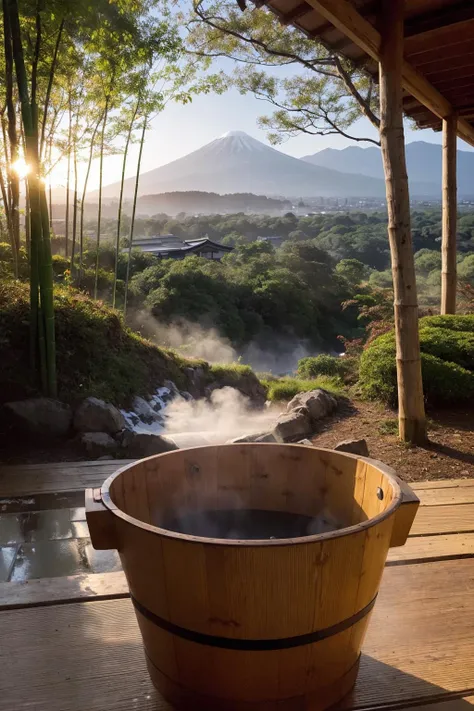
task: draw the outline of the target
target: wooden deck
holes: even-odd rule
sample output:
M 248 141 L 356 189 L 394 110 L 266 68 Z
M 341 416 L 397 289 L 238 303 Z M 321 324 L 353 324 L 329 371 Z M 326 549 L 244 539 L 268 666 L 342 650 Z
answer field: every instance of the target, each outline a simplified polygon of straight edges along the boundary
M 410 539 L 404 548 L 392 549 L 364 648 L 360 674 L 354 692 L 342 705 L 343 710 L 377 711 L 409 708 L 421 711 L 474 711 L 474 480 L 445 481 L 415 484 L 422 503 Z M 6 583 L 0 586 L 0 710 L 11 711 L 132 711 L 169 711 L 169 707 L 155 691 L 148 678 L 139 634 L 123 573 L 119 573 L 31 581 L 25 584 Z M 67 483 L 68 491 L 97 485 L 122 462 L 102 462 L 28 467 L 18 468 L 6 467 L 0 470 L 0 495 L 10 497 L 53 490 L 57 482 Z M 42 472 L 47 474 L 45 488 L 41 485 Z M 34 491 L 25 490 L 32 483 Z

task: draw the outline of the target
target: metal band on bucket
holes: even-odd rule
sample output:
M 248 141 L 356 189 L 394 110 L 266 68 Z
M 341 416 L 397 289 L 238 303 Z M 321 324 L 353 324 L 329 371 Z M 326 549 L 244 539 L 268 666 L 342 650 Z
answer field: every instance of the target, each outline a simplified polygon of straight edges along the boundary
M 315 643 L 345 631 L 368 615 L 374 606 L 376 601 L 377 595 L 360 611 L 336 624 L 326 628 L 305 634 L 291 637 L 275 639 L 242 639 L 217 636 L 194 631 L 179 626 L 158 616 L 143 605 L 131 595 L 131 599 L 137 611 L 155 625 L 170 633 L 192 642 L 204 645 L 227 649 L 246 651 L 264 651 L 288 649 Z

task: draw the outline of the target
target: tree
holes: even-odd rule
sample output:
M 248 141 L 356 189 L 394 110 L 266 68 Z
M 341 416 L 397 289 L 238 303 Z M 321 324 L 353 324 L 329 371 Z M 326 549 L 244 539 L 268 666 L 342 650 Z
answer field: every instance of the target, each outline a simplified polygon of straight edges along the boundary
M 368 141 L 379 146 L 379 141 L 370 137 L 360 137 L 349 131 L 355 121 L 364 115 L 374 127 L 379 128 L 377 86 L 372 77 L 314 40 L 304 37 L 300 31 L 290 26 L 284 27 L 273 14 L 264 9 L 254 8 L 241 12 L 234 0 L 193 0 L 193 10 L 187 18 L 188 40 L 189 51 L 202 59 L 206 67 L 213 58 L 228 57 L 236 61 L 231 73 L 222 71 L 213 77 L 215 89 L 221 92 L 233 86 L 243 93 L 252 93 L 258 98 L 270 103 L 275 109 L 273 115 L 260 118 L 260 125 L 269 130 L 269 137 L 273 144 L 302 133 L 313 135 L 339 134 L 356 141 Z M 296 72 L 288 77 L 288 70 L 283 77 L 274 71 L 279 68 L 293 68 Z

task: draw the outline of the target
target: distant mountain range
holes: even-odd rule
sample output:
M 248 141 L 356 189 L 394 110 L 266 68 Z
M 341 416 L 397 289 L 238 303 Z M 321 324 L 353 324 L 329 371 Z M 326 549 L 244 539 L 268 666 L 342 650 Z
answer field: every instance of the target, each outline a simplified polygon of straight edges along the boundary
M 294 158 L 268 146 L 240 131 L 230 132 L 182 158 L 140 175 L 139 195 L 148 195 L 163 192 L 197 190 L 222 194 L 243 192 L 290 198 L 304 197 L 385 197 L 384 181 L 379 177 L 358 175 L 328 166 L 313 165 L 310 161 Z M 119 192 L 119 182 L 104 187 L 102 195 L 106 198 L 116 198 Z M 134 189 L 134 178 L 125 180 L 125 197 L 131 197 Z M 419 185 L 420 194 L 430 194 L 432 185 Z M 89 199 L 97 198 L 97 192 L 89 194 Z
M 329 149 L 298 159 L 270 147 L 241 131 L 230 132 L 182 158 L 140 175 L 139 196 L 148 196 L 166 192 L 200 191 L 217 193 L 221 195 L 228 193 L 251 193 L 275 197 L 295 198 L 333 197 L 354 198 L 385 198 L 385 188 L 380 149 L 376 147 L 364 148 L 353 146 L 340 150 Z M 406 153 L 411 192 L 412 197 L 441 198 L 441 146 L 420 141 L 407 144 Z M 474 152 L 458 151 L 459 195 L 474 195 Z M 114 183 L 103 188 L 103 198 L 118 198 L 120 183 Z M 125 180 L 124 193 L 126 198 L 132 198 L 135 178 Z M 97 200 L 97 191 L 88 195 L 88 200 Z
M 318 167 L 325 167 L 337 170 L 343 170 L 347 173 L 379 178 L 384 178 L 382 159 L 380 149 L 374 146 L 363 148 L 359 146 L 351 146 L 340 150 L 336 149 L 325 149 L 312 155 L 304 156 L 302 160 Z M 428 184 L 429 193 L 420 193 L 437 196 L 441 193 L 442 170 L 442 149 L 440 145 L 419 141 L 406 144 L 406 159 L 411 191 L 413 195 L 417 195 L 420 183 Z M 474 195 L 474 152 L 457 150 L 458 195 L 466 197 Z

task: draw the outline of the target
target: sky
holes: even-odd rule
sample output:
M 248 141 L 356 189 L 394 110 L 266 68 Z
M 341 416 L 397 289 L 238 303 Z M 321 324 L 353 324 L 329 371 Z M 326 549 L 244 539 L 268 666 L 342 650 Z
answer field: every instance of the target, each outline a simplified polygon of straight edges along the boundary
M 270 145 L 265 132 L 257 126 L 257 117 L 271 112 L 272 106 L 249 95 L 242 96 L 237 90 L 231 90 L 222 95 L 208 94 L 195 97 L 190 105 L 168 104 L 163 113 L 155 118 L 147 136 L 142 161 L 142 173 L 163 165 L 197 149 L 216 138 L 231 130 L 242 130 L 258 140 Z M 355 144 L 339 135 L 319 136 L 300 135 L 275 147 L 293 157 L 301 157 L 330 147 L 339 149 Z M 104 185 L 118 181 L 121 173 L 122 156 L 107 156 L 104 161 Z M 442 135 L 431 130 L 412 130 L 407 124 L 405 133 L 406 143 L 420 140 L 440 144 Z M 376 131 L 366 119 L 360 119 L 351 129 L 355 135 L 377 138 Z M 138 145 L 132 145 L 127 163 L 126 178 L 135 175 L 138 152 Z M 99 161 L 95 160 L 92 166 L 88 189 L 93 190 L 99 186 Z M 54 186 L 65 185 L 66 173 L 64 164 L 53 173 L 52 180 Z M 79 186 L 84 181 L 85 163 L 79 166 Z M 463 142 L 459 142 L 459 150 L 472 150 Z M 358 143 L 361 147 L 374 145 L 369 143 Z

